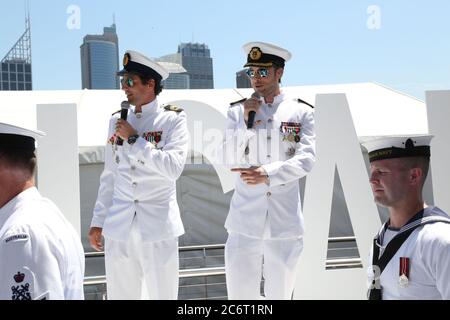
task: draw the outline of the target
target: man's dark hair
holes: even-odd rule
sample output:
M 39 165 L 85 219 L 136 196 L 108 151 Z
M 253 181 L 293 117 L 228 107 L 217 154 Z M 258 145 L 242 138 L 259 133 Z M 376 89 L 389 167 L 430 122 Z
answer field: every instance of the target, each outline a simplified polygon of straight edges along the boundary
M 403 162 L 405 165 L 407 169 L 419 168 L 422 170 L 423 176 L 422 186 L 423 186 L 429 171 L 430 162 L 430 158 L 428 157 L 422 156 L 419 156 L 415 157 L 408 157 L 402 158 Z
M 284 69 L 284 66 L 281 66 L 275 63 L 272 63 L 272 67 L 273 66 L 275 71 L 279 69 Z M 281 77 L 278 82 L 279 83 L 281 83 Z
M 144 74 L 132 72 L 134 73 L 130 73 L 138 76 L 143 84 L 148 84 L 149 81 L 153 79 L 155 81 L 155 85 L 154 90 L 155 96 L 160 95 L 158 94 L 162 92 L 163 86 L 161 82 L 161 79 L 155 79 L 152 77 Z
M 19 149 L 4 149 L 0 147 L 0 161 L 7 166 L 12 168 L 16 168 L 28 171 L 30 176 L 34 175 L 36 167 L 37 161 L 36 156 L 34 151 Z

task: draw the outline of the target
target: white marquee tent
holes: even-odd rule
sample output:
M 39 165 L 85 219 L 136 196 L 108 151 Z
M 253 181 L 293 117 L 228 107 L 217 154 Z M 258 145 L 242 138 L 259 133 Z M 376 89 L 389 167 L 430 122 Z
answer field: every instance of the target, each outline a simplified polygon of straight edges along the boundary
M 86 250 L 88 248 L 85 237 L 89 224 L 98 188 L 98 178 L 102 170 L 108 122 L 112 113 L 120 109 L 120 103 L 125 97 L 121 90 L 80 90 L 76 91 L 30 91 L 0 92 L 0 122 L 15 124 L 33 129 L 37 128 L 37 119 L 36 104 L 52 104 L 73 103 L 77 105 L 80 176 L 81 230 Z M 355 84 L 285 87 L 284 92 L 292 98 L 300 98 L 314 105 L 317 93 L 345 93 L 358 137 L 374 136 L 389 134 L 419 134 L 428 133 L 426 106 L 422 101 L 375 83 L 359 83 Z M 215 169 L 195 153 L 197 161 L 188 163 L 177 185 L 179 201 L 186 230 L 186 234 L 181 239 L 181 244 L 188 245 L 224 243 L 226 239 L 226 232 L 223 226 L 232 192 L 224 194 Z M 193 135 L 195 120 L 201 120 L 204 128 L 224 129 L 226 112 L 230 102 L 238 100 L 251 95 L 252 89 L 217 89 L 213 90 L 164 90 L 158 98 L 160 103 L 169 103 L 188 100 L 201 102 L 196 106 L 194 102 L 185 108 L 188 116 L 191 138 Z M 335 184 L 335 196 L 330 235 L 347 235 L 352 232 L 348 219 L 345 215 L 345 199 L 341 196 L 339 180 Z M 212 107 L 208 109 L 203 108 L 202 103 Z M 68 119 L 61 118 L 57 120 L 63 123 Z

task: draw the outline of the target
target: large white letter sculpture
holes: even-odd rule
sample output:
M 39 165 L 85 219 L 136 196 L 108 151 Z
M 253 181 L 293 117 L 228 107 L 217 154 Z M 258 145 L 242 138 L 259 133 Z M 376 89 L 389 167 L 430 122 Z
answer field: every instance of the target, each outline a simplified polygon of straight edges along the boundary
M 55 202 L 58 207 L 79 233 L 81 229 L 80 222 L 80 197 L 79 174 L 78 139 L 77 116 L 77 104 L 37 104 L 37 128 L 42 131 L 46 132 L 46 136 L 38 142 L 38 177 L 37 182 L 41 193 Z
M 428 115 L 429 131 L 434 137 L 431 142 L 431 168 L 433 187 L 434 203 L 444 211 L 450 214 L 450 199 L 449 195 L 450 175 L 450 168 L 449 164 L 450 154 L 450 132 L 448 123 L 450 118 L 450 91 L 430 91 L 426 92 L 426 98 Z
M 366 279 L 367 261 L 372 240 L 381 224 L 376 206 L 373 201 L 366 168 L 347 102 L 345 94 L 318 94 L 316 100 L 315 122 L 317 159 L 315 166 L 306 179 L 304 206 L 305 225 L 304 248 L 299 265 L 297 282 L 294 294 L 294 299 L 365 299 L 367 290 Z M 363 263 L 363 268 L 326 270 L 326 264 L 335 168 L 339 174 L 360 255 Z

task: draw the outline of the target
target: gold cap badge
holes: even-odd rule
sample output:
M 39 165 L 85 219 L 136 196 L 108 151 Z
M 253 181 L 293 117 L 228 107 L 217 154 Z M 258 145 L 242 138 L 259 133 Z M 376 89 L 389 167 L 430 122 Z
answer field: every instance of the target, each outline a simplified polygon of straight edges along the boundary
M 125 66 L 129 63 L 130 57 L 129 53 L 125 53 L 124 57 L 123 58 L 123 66 Z
M 251 59 L 254 60 L 259 60 L 261 58 L 262 54 L 262 53 L 259 47 L 253 47 L 250 52 L 249 54 Z

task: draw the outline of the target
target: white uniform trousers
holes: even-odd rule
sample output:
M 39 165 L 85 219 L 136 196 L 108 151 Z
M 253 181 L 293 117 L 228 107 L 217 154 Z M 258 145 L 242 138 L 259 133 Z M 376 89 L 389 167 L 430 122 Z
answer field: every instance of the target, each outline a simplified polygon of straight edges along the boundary
M 261 299 L 261 277 L 263 274 L 264 280 L 264 288 L 265 298 L 271 300 L 291 299 L 295 284 L 298 261 L 303 248 L 303 238 L 279 239 L 261 239 L 247 236 L 242 234 L 231 232 L 228 237 L 225 248 L 225 260 L 227 291 L 229 300 L 254 300 Z
M 128 241 L 119 241 L 108 238 L 105 239 L 105 261 L 107 285 L 107 297 L 111 300 L 141 300 L 143 284 L 145 283 L 149 300 L 176 300 L 178 297 L 179 271 L 178 238 L 152 242 L 142 242 L 141 236 L 138 227 L 137 219 L 135 218 L 133 223 Z

